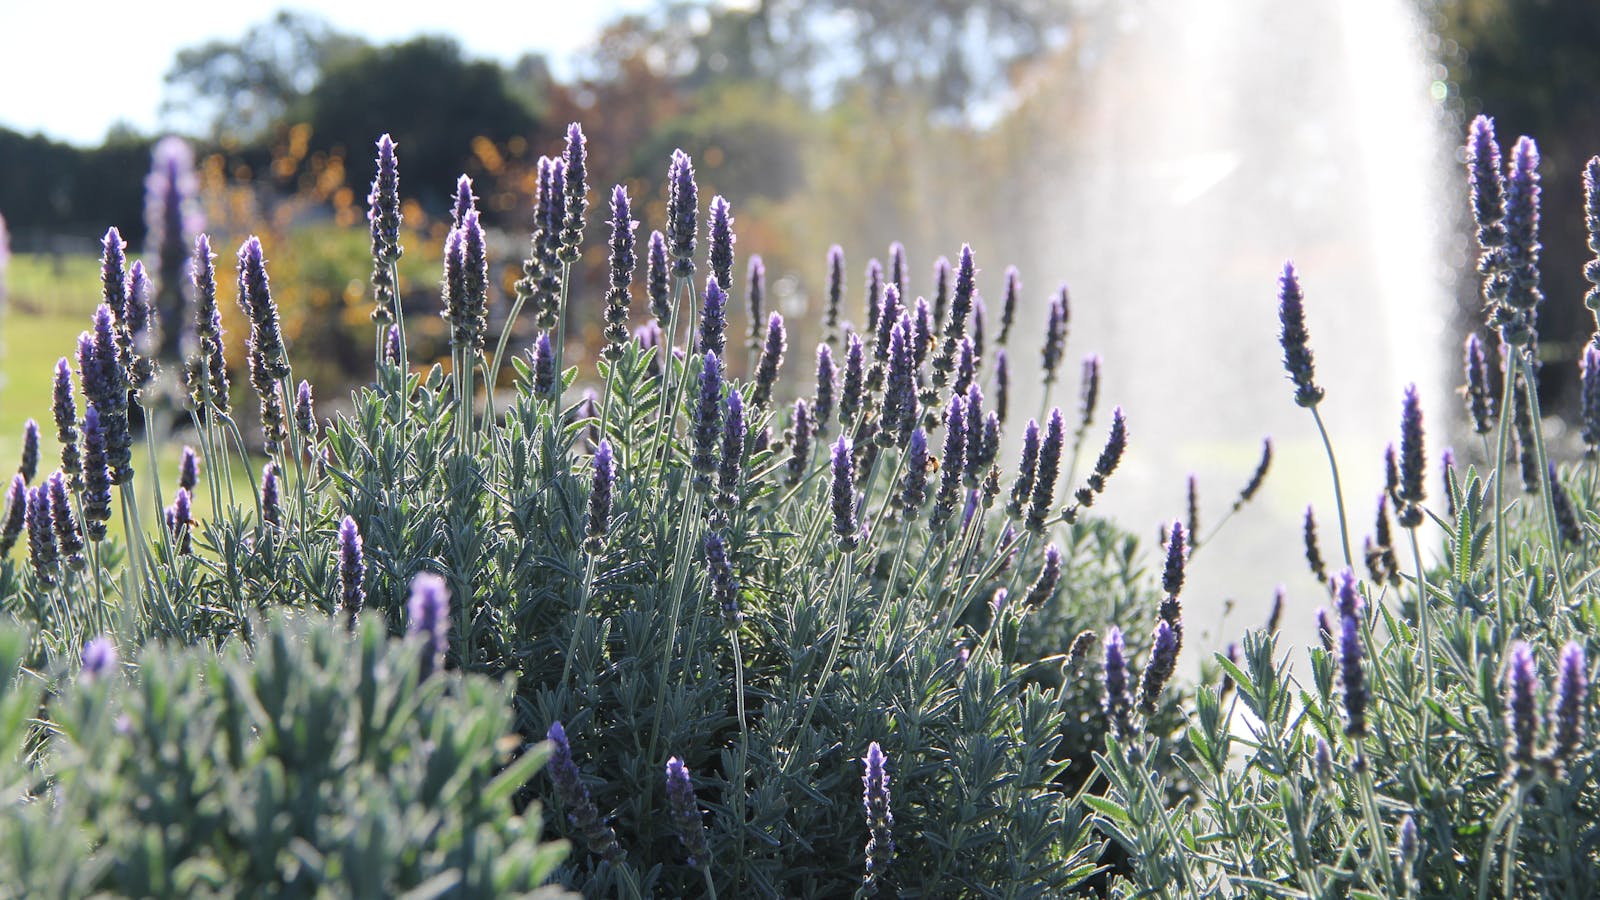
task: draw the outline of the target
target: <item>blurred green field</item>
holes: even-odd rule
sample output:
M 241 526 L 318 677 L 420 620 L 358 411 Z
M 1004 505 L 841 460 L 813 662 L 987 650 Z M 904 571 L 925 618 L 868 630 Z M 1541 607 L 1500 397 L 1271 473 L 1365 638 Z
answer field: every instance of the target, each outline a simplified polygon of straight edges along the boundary
M 40 424 L 41 442 L 40 478 L 55 468 L 60 456 L 51 412 L 53 376 L 57 359 L 66 356 L 76 372 L 75 352 L 78 335 L 89 327 L 93 311 L 100 300 L 99 261 L 93 256 L 14 255 L 5 274 L 6 298 L 0 317 L 0 471 L 6 478 L 20 459 L 23 429 L 28 418 Z M 182 443 L 175 441 L 158 448 L 163 499 L 170 501 L 175 486 Z M 141 470 L 148 466 L 148 453 L 141 438 L 135 449 L 134 461 L 142 511 L 148 520 L 156 509 L 153 484 Z M 250 490 L 245 470 L 235 460 L 232 474 L 236 490 Z M 121 515 L 111 517 L 111 533 L 121 536 Z M 196 518 L 210 509 L 209 500 L 195 503 Z M 77 396 L 78 412 L 82 416 L 82 397 Z

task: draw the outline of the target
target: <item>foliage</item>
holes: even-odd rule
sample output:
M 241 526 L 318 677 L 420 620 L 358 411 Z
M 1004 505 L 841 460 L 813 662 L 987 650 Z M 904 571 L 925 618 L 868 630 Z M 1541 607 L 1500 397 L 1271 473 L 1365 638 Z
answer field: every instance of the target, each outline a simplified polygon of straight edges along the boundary
M 538 809 L 513 816 L 510 795 L 547 759 L 548 747 L 530 748 L 508 765 L 509 687 L 472 675 L 419 679 L 415 643 L 388 639 L 375 619 L 348 633 L 342 624 L 317 617 L 276 616 L 260 626 L 250 649 L 236 642 L 220 652 L 149 644 L 131 670 L 86 651 L 83 671 L 64 658 L 43 671 L 24 668 L 27 635 L 11 627 L 0 633 L 0 742 L 7 811 L 0 819 L 0 877 L 6 896 L 235 896 L 392 896 L 414 889 L 424 896 L 553 895 L 538 889 L 564 854 L 562 844 L 538 842 Z

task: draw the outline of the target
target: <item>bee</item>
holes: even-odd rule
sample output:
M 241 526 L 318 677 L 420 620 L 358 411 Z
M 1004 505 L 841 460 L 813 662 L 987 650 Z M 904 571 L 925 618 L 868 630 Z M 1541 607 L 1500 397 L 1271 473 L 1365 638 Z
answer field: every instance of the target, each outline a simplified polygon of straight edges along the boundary
M 936 473 L 940 470 L 940 458 L 933 456 L 929 456 L 926 461 L 925 466 L 925 471 L 931 474 Z

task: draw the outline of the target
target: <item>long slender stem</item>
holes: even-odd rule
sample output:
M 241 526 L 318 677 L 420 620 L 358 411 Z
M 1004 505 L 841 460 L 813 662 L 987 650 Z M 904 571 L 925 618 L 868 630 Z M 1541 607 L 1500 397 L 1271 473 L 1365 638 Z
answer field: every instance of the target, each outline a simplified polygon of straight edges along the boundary
M 1326 455 L 1330 465 L 1340 527 L 1341 546 L 1346 567 L 1353 569 L 1354 565 L 1350 545 L 1345 505 L 1342 493 L 1342 487 L 1334 451 L 1324 423 L 1317 406 L 1313 405 L 1310 409 L 1315 421 L 1324 446 Z
M 576 651 L 579 635 L 585 619 L 593 586 L 596 566 L 596 554 L 588 553 L 580 597 L 564 662 L 561 678 L 558 684 L 565 685 L 571 670 L 572 660 Z
M 1529 398 L 1536 454 L 1543 491 L 1547 530 L 1555 578 L 1565 611 L 1572 609 L 1572 601 L 1562 563 L 1562 543 L 1559 523 L 1556 515 L 1554 491 L 1559 488 L 1551 476 L 1551 469 L 1546 452 L 1542 431 L 1542 420 L 1537 394 L 1537 382 L 1526 353 L 1520 351 L 1516 354 Z
M 853 585 L 853 565 L 855 550 L 846 550 L 843 555 L 840 573 L 840 582 L 836 616 L 836 632 L 826 661 L 820 673 L 819 680 L 797 733 L 801 735 L 805 734 L 837 660 L 848 630 L 849 599 Z
M 1503 375 L 1503 393 L 1499 411 L 1500 417 L 1493 468 L 1495 518 L 1494 526 L 1495 542 L 1495 585 L 1494 604 L 1500 635 L 1505 635 L 1508 624 L 1504 590 L 1506 552 L 1505 525 L 1505 507 L 1503 497 L 1507 439 L 1512 417 L 1511 409 L 1517 372 L 1508 370 Z

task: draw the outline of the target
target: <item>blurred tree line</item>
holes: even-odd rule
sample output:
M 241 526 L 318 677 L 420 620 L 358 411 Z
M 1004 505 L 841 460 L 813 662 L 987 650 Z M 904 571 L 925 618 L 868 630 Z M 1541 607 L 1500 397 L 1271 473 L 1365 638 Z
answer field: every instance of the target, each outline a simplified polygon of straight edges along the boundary
M 295 252 L 343 255 L 296 262 L 297 277 L 327 279 L 327 284 L 285 284 L 286 302 L 331 366 L 357 371 L 368 359 L 360 240 L 314 238 L 315 229 L 361 222 L 374 138 L 388 130 L 401 145 L 403 195 L 410 201 L 412 310 L 431 309 L 421 295 L 434 293 L 443 215 L 457 174 L 471 174 L 489 220 L 501 231 L 502 298 L 524 251 L 538 155 L 558 152 L 565 122 L 581 120 L 591 137 L 591 242 L 574 286 L 581 291 L 603 279 L 604 189 L 613 182 L 628 184 L 644 234 L 663 223 L 665 161 L 676 146 L 694 155 L 704 197 L 727 195 L 738 220 L 740 271 L 751 252 L 761 252 L 771 274 L 770 303 L 790 317 L 820 303 L 826 248 L 835 241 L 850 249 L 849 314 L 858 319 L 865 257 L 901 240 L 910 254 L 914 292 L 927 293 L 933 257 L 953 254 L 967 234 L 1010 243 L 1049 200 L 1026 195 L 1027 178 L 965 178 L 960 172 L 1025 172 L 1030 148 L 1075 134 L 1070 84 L 1097 63 L 1129 8 L 1104 0 L 763 0 L 733 4 L 703 0 L 664 0 L 645 13 L 619 17 L 602 31 L 568 78 L 557 79 L 544 58 L 532 54 L 507 65 L 470 58 L 452 39 L 431 36 L 377 46 L 306 13 L 280 12 L 232 39 L 181 50 L 167 75 L 166 117 L 197 140 L 207 189 L 249 188 L 207 206 L 213 232 L 278 227 Z M 1519 133 L 1537 134 L 1546 160 L 1546 283 L 1551 353 L 1567 354 L 1588 330 L 1580 271 L 1584 256 L 1578 170 L 1599 145 L 1600 4 L 1580 0 L 1417 0 L 1431 19 L 1451 101 L 1462 112 L 1490 111 L 1507 143 Z M 96 235 L 115 222 L 136 248 L 142 244 L 141 190 L 151 139 L 124 133 L 96 148 L 80 149 L 0 130 L 0 203 L 24 249 L 30 233 Z M 1006 259 L 984 257 L 983 292 L 996 299 Z M 599 317 L 576 325 L 578 345 L 598 340 Z M 810 335 L 791 333 L 791 348 L 806 347 Z

